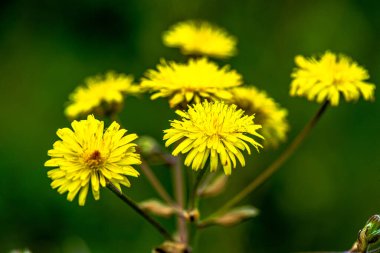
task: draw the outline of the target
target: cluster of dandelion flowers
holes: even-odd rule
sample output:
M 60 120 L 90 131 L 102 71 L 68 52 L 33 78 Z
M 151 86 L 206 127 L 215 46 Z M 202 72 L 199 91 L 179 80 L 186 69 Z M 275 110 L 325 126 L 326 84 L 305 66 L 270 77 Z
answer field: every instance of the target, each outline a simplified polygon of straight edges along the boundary
M 224 30 L 207 22 L 185 21 L 173 26 L 163 34 L 163 41 L 166 46 L 171 47 L 176 47 L 180 48 L 181 52 L 186 55 L 197 55 L 212 56 L 218 58 L 225 58 L 230 57 L 236 54 L 236 45 L 237 41 L 236 38 L 230 35 Z
M 254 136 L 260 138 L 264 138 L 256 131 L 262 127 L 254 123 L 254 115 L 249 116 L 245 115 L 243 110 L 237 109 L 236 105 L 228 105 L 223 102 L 211 102 L 206 101 L 188 107 L 187 112 L 178 110 L 176 112 L 183 120 L 172 120 L 170 129 L 164 130 L 165 134 L 163 138 L 166 142 L 165 145 L 168 146 L 178 141 L 178 144 L 172 153 L 175 157 L 180 153 L 184 154 L 188 153 L 184 162 L 186 166 L 190 167 L 194 170 L 203 169 L 209 159 L 210 170 L 215 172 L 220 161 L 226 175 L 230 175 L 232 168 L 236 168 L 236 157 L 242 166 L 245 166 L 245 162 L 244 157 L 241 151 L 247 150 L 248 154 L 252 153 L 248 144 L 250 144 L 258 150 L 262 145 L 252 138 Z
M 48 172 L 48 177 L 52 179 L 51 185 L 53 189 L 58 188 L 58 191 L 61 195 L 68 191 L 67 200 L 72 201 L 79 192 L 79 205 L 84 206 L 90 185 L 94 197 L 97 201 L 100 196 L 100 186 L 105 187 L 107 182 L 111 182 L 121 191 L 120 184 L 129 187 L 130 183 L 127 176 L 137 177 L 140 174 L 131 166 L 141 163 L 139 154 L 136 153 L 135 148 L 136 144 L 131 142 L 137 138 L 137 134 L 130 134 L 126 135 L 127 130 L 121 129 L 119 123 L 113 122 L 104 132 L 104 122 L 95 119 L 93 115 L 89 115 L 86 120 L 77 121 L 73 121 L 71 125 L 73 130 L 68 128 L 58 129 L 57 134 L 61 140 L 55 142 L 52 149 L 48 151 L 48 155 L 52 158 L 44 163 L 46 167 L 55 167 Z
M 65 110 L 66 116 L 73 119 L 77 118 L 81 116 L 96 112 L 102 114 L 106 114 L 113 111 L 118 110 L 124 99 L 124 94 L 134 94 L 139 93 L 140 87 L 137 85 L 133 85 L 133 78 L 130 76 L 113 72 L 109 72 L 102 76 L 100 75 L 86 79 L 85 85 L 79 87 L 69 96 L 69 103 Z
M 189 103 L 200 103 L 203 99 L 220 100 L 231 99 L 231 93 L 227 89 L 238 86 L 242 83 L 242 76 L 227 66 L 220 68 L 214 63 L 205 58 L 191 59 L 185 64 L 163 61 L 157 66 L 157 70 L 148 70 L 145 75 L 141 83 L 142 88 L 147 89 L 154 93 L 150 98 L 155 99 L 162 97 L 168 97 L 171 108 L 181 105 L 184 109 Z
M 268 96 L 266 92 L 258 90 L 255 86 L 249 86 L 247 87 L 238 87 L 231 90 L 233 95 L 231 103 L 235 104 L 240 108 L 244 110 L 247 115 L 255 114 L 255 123 L 262 125 L 261 134 L 265 137 L 264 146 L 268 146 L 277 147 L 282 142 L 286 140 L 286 136 L 289 126 L 286 118 L 287 116 L 287 110 L 283 108 L 272 98 Z
M 339 104 L 340 95 L 342 94 L 347 102 L 356 101 L 362 95 L 365 100 L 373 100 L 374 96 L 375 85 L 365 82 L 369 77 L 367 71 L 349 58 L 343 55 L 338 56 L 330 52 L 327 52 L 321 56 L 319 60 L 312 58 L 308 59 L 302 56 L 296 56 L 295 61 L 298 66 L 292 74 L 293 82 L 292 80 L 290 94 L 293 96 L 304 96 L 311 100 L 315 100 L 320 103 L 328 100 L 331 104 L 335 106 Z

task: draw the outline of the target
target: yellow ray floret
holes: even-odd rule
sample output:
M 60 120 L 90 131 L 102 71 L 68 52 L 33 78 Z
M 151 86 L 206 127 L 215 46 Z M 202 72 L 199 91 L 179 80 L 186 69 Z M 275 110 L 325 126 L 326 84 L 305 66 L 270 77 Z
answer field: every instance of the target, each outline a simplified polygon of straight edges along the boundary
M 194 103 L 198 103 L 205 99 L 217 100 L 218 99 L 231 99 L 231 94 L 228 89 L 242 84 L 242 76 L 227 66 L 220 68 L 214 63 L 209 61 L 205 58 L 199 59 L 190 59 L 188 63 L 184 64 L 172 62 L 161 61 L 156 70 L 148 70 L 145 75 L 141 84 L 142 88 L 147 89 L 154 93 L 150 98 L 155 99 L 161 97 L 165 97 L 169 98 L 170 107 L 175 107 L 181 104 L 185 109 L 187 104 Z
M 95 112 L 97 108 L 102 111 L 109 110 L 118 106 L 123 102 L 124 96 L 126 94 L 135 94 L 139 92 L 139 85 L 132 85 L 133 77 L 122 74 L 117 74 L 113 72 L 109 72 L 102 76 L 89 77 L 85 82 L 85 85 L 78 87 L 70 96 L 69 104 L 65 110 L 65 114 L 70 118 L 77 118 L 80 116 Z M 108 108 L 100 108 L 105 105 Z
M 121 191 L 120 184 L 129 187 L 130 183 L 127 176 L 137 177 L 140 174 L 131 166 L 141 163 L 139 154 L 136 153 L 135 148 L 136 144 L 131 142 L 137 138 L 137 134 L 132 134 L 126 135 L 127 130 L 121 129 L 119 123 L 113 122 L 104 132 L 104 122 L 95 119 L 93 115 L 88 115 L 87 120 L 73 121 L 71 125 L 73 130 L 68 128 L 58 129 L 57 134 L 61 140 L 55 142 L 52 149 L 48 151 L 48 155 L 52 158 L 44 163 L 46 167 L 55 167 L 48 172 L 48 177 L 52 179 L 51 185 L 53 189 L 58 188 L 58 191 L 61 195 L 68 191 L 67 200 L 72 201 L 79 193 L 79 205 L 84 206 L 89 188 L 91 188 L 94 197 L 97 201 L 100 196 L 100 186 L 105 187 L 107 182 L 111 182 Z
M 180 48 L 181 52 L 186 55 L 197 55 L 210 56 L 218 58 L 225 58 L 230 57 L 236 54 L 236 47 L 237 39 L 229 34 L 224 30 L 207 22 L 185 21 L 173 26 L 163 34 L 163 41 L 166 46 L 171 47 L 176 47 Z
M 342 94 L 346 101 L 357 101 L 361 95 L 366 100 L 374 100 L 374 95 L 375 85 L 365 82 L 369 77 L 367 71 L 349 58 L 345 56 L 341 55 L 338 56 L 330 52 L 326 52 L 319 60 L 312 58 L 308 59 L 302 56 L 298 56 L 294 59 L 298 67 L 293 71 L 292 76 L 293 80 L 291 84 L 290 94 L 293 96 L 304 96 L 311 100 L 315 100 L 320 103 L 328 100 L 331 104 L 335 106 L 339 104 L 340 96 Z
M 222 166 L 226 175 L 230 175 L 232 168 L 236 168 L 236 157 L 242 166 L 246 166 L 242 151 L 246 150 L 249 154 L 251 153 L 249 143 L 258 150 L 263 146 L 251 137 L 255 136 L 259 138 L 264 138 L 256 131 L 262 127 L 253 123 L 254 115 L 249 116 L 245 115 L 243 110 L 237 109 L 236 105 L 228 105 L 221 102 L 210 102 L 206 101 L 189 107 L 187 112 L 178 110 L 176 112 L 183 120 L 172 120 L 170 129 L 164 130 L 165 134 L 163 138 L 166 142 L 165 145 L 168 146 L 176 142 L 178 144 L 172 153 L 175 157 L 180 153 L 184 154 L 188 152 L 184 164 L 195 170 L 203 169 L 207 161 L 209 161 L 211 172 L 217 169 L 219 162 Z
M 264 92 L 259 90 L 253 86 L 247 87 L 238 87 L 231 90 L 233 95 L 231 103 L 235 104 L 240 108 L 244 110 L 247 115 L 255 114 L 255 123 L 262 125 L 261 134 L 265 137 L 264 146 L 270 146 L 277 147 L 279 143 L 286 140 L 286 136 L 289 126 L 286 118 L 287 114 L 287 110 L 283 108 Z

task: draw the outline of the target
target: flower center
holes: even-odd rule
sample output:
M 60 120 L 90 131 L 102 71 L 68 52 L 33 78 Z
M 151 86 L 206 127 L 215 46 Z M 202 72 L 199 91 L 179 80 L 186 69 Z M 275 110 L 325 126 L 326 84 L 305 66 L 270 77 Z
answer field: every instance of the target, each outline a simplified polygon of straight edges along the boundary
M 94 150 L 96 151 L 90 152 L 84 155 L 84 161 L 87 166 L 92 169 L 97 169 L 103 164 L 104 160 L 101 155 L 101 154 L 98 150 Z

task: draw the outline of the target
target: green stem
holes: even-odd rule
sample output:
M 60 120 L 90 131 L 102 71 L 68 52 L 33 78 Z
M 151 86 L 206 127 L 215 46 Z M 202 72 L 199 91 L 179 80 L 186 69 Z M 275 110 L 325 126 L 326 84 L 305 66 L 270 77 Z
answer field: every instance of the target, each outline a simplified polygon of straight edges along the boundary
M 157 178 L 152 171 L 148 164 L 144 161 L 143 160 L 140 166 L 143 172 L 147 178 L 150 183 L 164 201 L 171 206 L 176 206 L 175 202 L 174 201 L 170 196 Z
M 207 170 L 207 165 L 206 168 L 203 168 L 197 173 L 189 199 L 188 207 L 188 211 L 190 223 L 189 227 L 190 229 L 190 234 L 189 239 L 190 243 L 193 247 L 193 249 L 196 248 L 196 245 L 198 237 L 198 231 L 199 213 L 198 208 L 199 200 L 198 189 Z
M 115 185 L 110 182 L 107 182 L 107 187 L 115 194 L 124 202 L 127 204 L 135 211 L 139 214 L 155 228 L 164 238 L 170 241 L 174 241 L 173 237 L 169 234 L 165 228 L 164 228 L 155 220 L 143 210 L 131 199 L 122 193 Z
M 172 207 L 176 214 L 180 217 L 184 217 L 183 207 L 180 207 L 172 198 L 167 192 L 155 175 L 150 167 L 146 162 L 142 160 L 142 164 L 140 166 L 143 172 L 152 186 L 157 192 L 160 196 L 168 205 Z M 168 162 L 169 165 L 173 167 L 175 164 L 173 159 L 171 159 L 170 163 Z
M 314 127 L 321 117 L 329 105 L 329 101 L 325 101 L 321 107 L 314 116 L 305 126 L 301 132 L 297 135 L 293 141 L 275 161 L 260 174 L 247 186 L 230 200 L 211 216 L 217 216 L 224 213 L 226 211 L 239 202 L 263 183 L 275 173 L 288 159 L 295 151 Z
M 198 226 L 197 223 L 191 222 L 189 226 L 190 233 L 189 231 L 190 237 L 189 235 L 190 240 L 189 245 L 191 245 L 191 248 L 193 252 L 197 252 L 198 250 L 199 232 Z
M 172 166 L 173 176 L 173 182 L 175 195 L 177 202 L 177 204 L 180 210 L 183 210 L 184 206 L 184 180 L 182 170 L 181 162 L 181 158 L 177 157 L 175 162 Z M 186 220 L 184 216 L 177 215 L 177 224 L 179 233 L 180 241 L 186 244 L 188 243 L 188 236 L 186 224 Z
M 197 208 L 199 199 L 197 194 L 198 188 L 201 182 L 203 177 L 205 174 L 207 169 L 206 168 L 202 168 L 198 173 L 194 183 L 192 191 L 190 196 L 189 205 L 189 210 L 191 211 L 196 208 Z

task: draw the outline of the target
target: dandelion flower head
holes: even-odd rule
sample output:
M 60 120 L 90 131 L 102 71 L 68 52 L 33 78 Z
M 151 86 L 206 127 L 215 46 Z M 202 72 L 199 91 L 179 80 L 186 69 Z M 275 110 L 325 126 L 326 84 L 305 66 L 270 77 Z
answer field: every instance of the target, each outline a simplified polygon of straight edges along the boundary
M 126 176 L 138 177 L 139 173 L 131 166 L 141 163 L 139 155 L 135 150 L 136 143 L 131 142 L 137 138 L 137 134 L 132 134 L 126 135 L 127 130 L 121 129 L 119 123 L 113 122 L 104 132 L 104 122 L 95 119 L 93 115 L 89 115 L 86 120 L 77 121 L 73 121 L 71 125 L 73 130 L 68 128 L 58 129 L 57 134 L 60 139 L 54 143 L 53 148 L 47 152 L 51 159 L 45 162 L 45 167 L 54 167 L 48 173 L 48 177 L 52 179 L 51 187 L 54 189 L 58 188 L 58 191 L 61 195 L 68 191 L 67 200 L 72 201 L 79 194 L 79 205 L 84 206 L 89 188 L 92 190 L 93 197 L 98 200 L 100 196 L 100 186 L 105 187 L 107 182 L 111 182 L 121 191 L 120 185 L 130 187 L 130 182 Z
M 296 56 L 295 61 L 298 66 L 293 72 L 292 75 L 293 80 L 291 84 L 290 94 L 293 96 L 304 96 L 311 100 L 315 100 L 320 103 L 328 100 L 331 104 L 335 106 L 339 104 L 340 96 L 342 94 L 346 101 L 356 101 L 362 95 L 365 100 L 372 100 L 374 96 L 375 85 L 365 82 L 369 77 L 367 71 L 349 58 L 343 55 L 338 56 L 330 52 L 327 52 L 321 56 L 319 60 L 312 58 L 308 59 L 302 56 Z
M 227 66 L 220 68 L 214 63 L 205 58 L 200 59 L 190 59 L 188 63 L 184 64 L 172 62 L 161 61 L 156 70 L 148 70 L 141 84 L 142 88 L 148 89 L 154 93 L 150 98 L 155 99 L 162 97 L 168 97 L 170 106 L 172 108 L 182 104 L 182 108 L 186 108 L 187 104 L 194 103 L 200 103 L 203 99 L 216 100 L 230 99 L 232 95 L 228 89 L 242 84 L 242 76 Z
M 186 55 L 197 55 L 212 56 L 218 58 L 225 58 L 230 57 L 236 54 L 236 45 L 237 41 L 235 37 L 229 35 L 226 31 L 207 22 L 185 21 L 173 26 L 163 34 L 163 41 L 166 46 L 171 47 L 176 47 L 180 48 L 182 53 Z
M 125 94 L 135 94 L 139 92 L 139 85 L 132 85 L 133 77 L 122 74 L 117 74 L 113 72 L 109 72 L 102 76 L 89 77 L 85 82 L 85 86 L 80 86 L 70 95 L 69 100 L 70 98 L 69 105 L 66 107 L 65 112 L 66 116 L 73 119 L 81 116 L 100 111 L 115 110 L 123 101 Z
M 239 87 L 232 89 L 233 97 L 231 103 L 236 104 L 240 108 L 244 110 L 247 115 L 255 114 L 255 122 L 263 126 L 260 133 L 265 137 L 264 146 L 270 146 L 277 147 L 281 141 L 282 142 L 286 140 L 286 136 L 289 126 L 286 118 L 287 114 L 287 110 L 283 108 L 272 98 L 268 96 L 266 92 L 258 90 L 255 86 L 251 86 L 247 87 Z
M 252 153 L 248 144 L 250 144 L 258 150 L 263 146 L 251 137 L 264 138 L 256 131 L 262 127 L 254 123 L 254 115 L 249 116 L 245 115 L 243 110 L 237 109 L 236 105 L 228 105 L 221 102 L 211 102 L 206 101 L 188 107 L 187 112 L 178 110 L 176 112 L 183 119 L 171 121 L 171 129 L 164 130 L 165 135 L 162 139 L 166 140 L 165 146 L 169 146 L 177 141 L 178 143 L 172 153 L 175 157 L 180 153 L 184 154 L 188 153 L 184 162 L 186 166 L 191 166 L 193 170 L 203 169 L 208 160 L 211 172 L 216 170 L 220 161 L 226 175 L 231 175 L 231 168 L 236 168 L 236 157 L 242 166 L 246 166 L 242 151 L 247 150 L 248 154 Z

